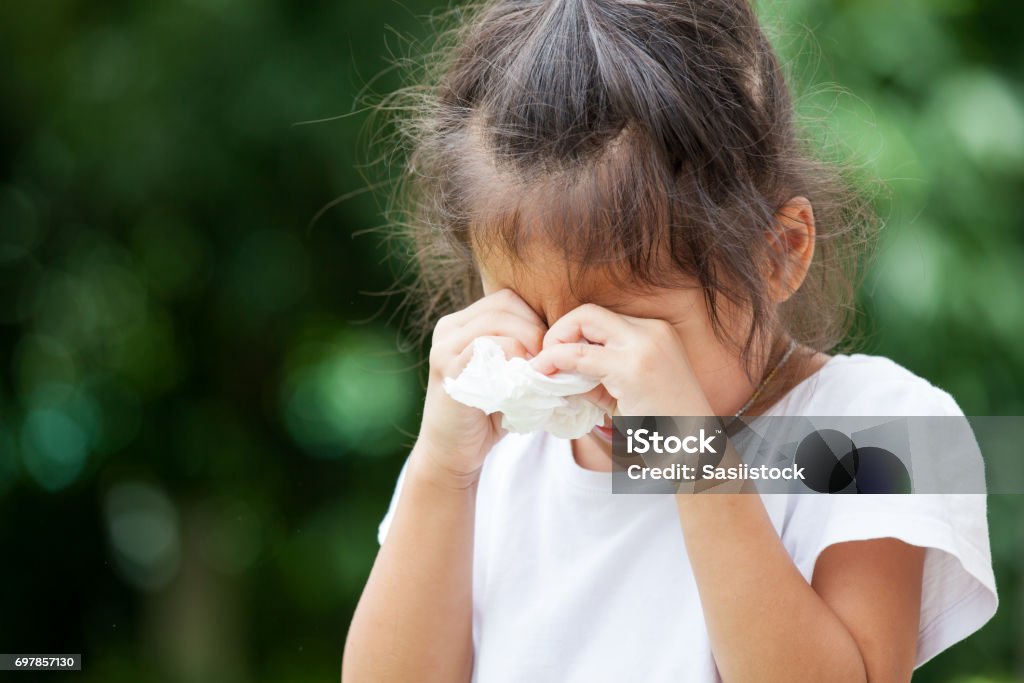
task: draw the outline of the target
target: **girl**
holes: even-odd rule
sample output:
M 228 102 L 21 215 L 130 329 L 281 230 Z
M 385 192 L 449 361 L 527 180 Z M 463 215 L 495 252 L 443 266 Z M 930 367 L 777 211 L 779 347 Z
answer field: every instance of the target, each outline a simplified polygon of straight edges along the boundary
M 453 401 L 441 385 L 467 365 L 473 339 L 486 335 L 545 374 L 572 370 L 601 380 L 586 397 L 614 415 L 958 415 L 952 397 L 884 357 L 826 354 L 842 336 L 853 289 L 848 270 L 871 216 L 843 186 L 840 174 L 804 153 L 779 63 L 746 0 L 492 0 L 466 16 L 411 122 L 410 221 L 417 233 L 426 316 L 452 308 L 434 327 L 422 426 L 380 530 L 381 548 L 349 631 L 343 667 L 344 681 L 613 682 L 907 682 L 913 669 L 982 626 L 997 609 L 983 496 L 611 495 L 610 419 L 582 439 L 502 434 L 499 418 Z

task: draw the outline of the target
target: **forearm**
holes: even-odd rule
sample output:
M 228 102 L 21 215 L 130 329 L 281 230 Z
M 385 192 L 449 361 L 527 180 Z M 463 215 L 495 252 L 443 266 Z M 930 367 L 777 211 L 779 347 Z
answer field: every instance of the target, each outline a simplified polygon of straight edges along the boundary
M 453 477 L 432 465 L 429 455 L 419 443 L 413 451 L 391 527 L 377 557 L 352 622 L 343 657 L 342 680 L 346 683 L 401 681 L 469 681 L 472 666 L 471 601 L 473 539 L 476 479 Z
M 725 683 L 823 681 L 861 683 L 867 680 L 863 658 L 851 633 L 797 570 L 772 525 L 760 497 L 755 494 L 677 495 L 677 505 L 687 550 L 695 576 L 716 663 Z

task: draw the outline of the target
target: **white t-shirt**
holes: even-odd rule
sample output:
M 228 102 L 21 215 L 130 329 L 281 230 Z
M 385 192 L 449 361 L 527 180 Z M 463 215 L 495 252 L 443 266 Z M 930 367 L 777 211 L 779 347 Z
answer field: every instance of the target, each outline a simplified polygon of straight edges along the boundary
M 570 442 L 542 433 L 504 436 L 485 460 L 477 496 L 473 576 L 474 683 L 538 682 L 593 683 L 636 680 L 648 683 L 720 682 L 672 495 L 611 495 L 610 474 L 582 469 L 573 458 Z M 984 495 L 775 495 L 762 496 L 771 519 L 796 567 L 809 582 L 818 556 L 830 545 L 847 541 L 892 537 L 926 549 L 916 666 L 979 629 L 997 610 L 997 598 L 991 560 Z M 836 416 L 962 415 L 951 396 L 886 358 L 858 355 L 837 355 L 764 414 Z M 383 544 L 401 485 L 402 476 L 378 534 Z

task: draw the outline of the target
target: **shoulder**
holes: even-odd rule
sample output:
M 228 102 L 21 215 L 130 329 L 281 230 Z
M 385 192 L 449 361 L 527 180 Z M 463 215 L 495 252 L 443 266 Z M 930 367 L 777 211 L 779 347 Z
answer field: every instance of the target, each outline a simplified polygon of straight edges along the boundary
M 851 415 L 963 415 L 962 411 L 955 400 L 948 392 L 890 359 L 882 356 L 863 354 L 839 354 L 832 357 L 819 370 L 792 389 L 772 412 L 784 414 Z

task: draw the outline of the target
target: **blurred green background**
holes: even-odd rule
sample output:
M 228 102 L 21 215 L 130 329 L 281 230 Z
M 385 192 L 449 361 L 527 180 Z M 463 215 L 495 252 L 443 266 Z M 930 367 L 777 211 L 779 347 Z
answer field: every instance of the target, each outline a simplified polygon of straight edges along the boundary
M 0 13 L 0 652 L 83 652 L 86 671 L 47 678 L 89 681 L 274 682 L 336 681 L 346 628 L 376 548 L 375 533 L 417 421 L 421 392 L 418 354 L 399 350 L 398 298 L 379 295 L 405 267 L 390 260 L 380 235 L 382 193 L 361 192 L 381 176 L 360 167 L 387 149 L 360 151 L 368 119 L 357 92 L 388 93 L 401 83 L 391 61 L 431 34 L 426 16 L 444 8 L 429 0 L 365 3 L 265 0 L 110 1 L 7 0 Z M 889 356 L 952 392 L 968 414 L 1024 414 L 1024 223 L 1019 204 L 1024 184 L 1024 4 L 994 0 L 776 1 L 761 8 L 794 75 L 801 106 L 828 155 L 846 150 L 865 174 L 886 181 L 877 204 L 887 223 L 862 296 L 866 316 L 860 349 Z M 922 668 L 915 681 L 1024 681 L 1022 500 L 1004 495 L 990 500 L 992 545 L 1002 602 L 1000 613 L 983 631 Z

